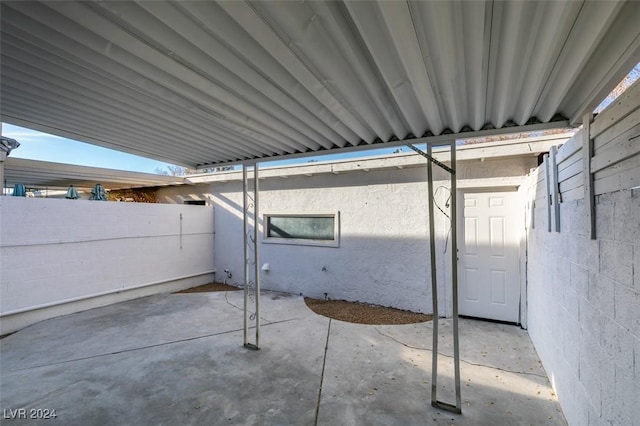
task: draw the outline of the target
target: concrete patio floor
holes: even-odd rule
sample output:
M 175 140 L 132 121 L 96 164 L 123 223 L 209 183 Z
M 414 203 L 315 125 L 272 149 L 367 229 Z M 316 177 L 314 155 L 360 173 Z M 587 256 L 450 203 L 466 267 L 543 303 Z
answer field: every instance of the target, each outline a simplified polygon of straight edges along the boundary
M 432 323 L 384 326 L 350 324 L 317 315 L 307 308 L 301 297 L 265 291 L 262 298 L 262 350 L 255 351 L 242 348 L 242 291 L 229 292 L 156 295 L 48 320 L 22 330 L 0 341 L 0 407 L 3 411 L 2 424 L 42 424 L 42 420 L 30 419 L 31 409 L 54 410 L 57 417 L 46 424 L 83 425 L 162 425 L 188 424 L 199 425 L 410 425 L 414 424 L 471 425 L 521 425 L 567 424 L 526 332 L 514 326 L 464 319 L 460 321 L 461 364 L 463 415 L 456 415 L 430 407 Z M 441 320 L 439 399 L 453 403 L 453 390 L 450 321 Z M 27 419 L 20 418 L 24 408 Z

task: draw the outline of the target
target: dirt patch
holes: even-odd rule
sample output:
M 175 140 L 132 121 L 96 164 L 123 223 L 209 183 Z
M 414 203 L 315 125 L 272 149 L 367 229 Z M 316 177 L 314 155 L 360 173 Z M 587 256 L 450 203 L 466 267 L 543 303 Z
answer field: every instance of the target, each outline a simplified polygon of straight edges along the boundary
M 240 288 L 225 284 L 221 283 L 210 283 L 190 288 L 176 292 L 173 294 L 188 293 L 212 292 L 233 291 L 237 291 L 241 290 Z
M 372 325 L 392 325 L 419 323 L 433 320 L 431 315 L 357 302 L 350 302 L 342 300 L 321 300 L 309 298 L 304 298 L 306 305 L 315 313 L 326 317 L 347 322 Z M 221 283 L 210 283 L 180 291 L 174 293 L 195 293 L 206 292 L 239 291 L 241 288 Z M 271 299 L 276 300 L 283 296 L 278 295 Z
M 304 298 L 306 305 L 317 314 L 325 316 L 334 319 L 353 323 L 375 325 L 393 325 L 419 323 L 432 320 L 432 316 L 393 308 L 379 306 L 356 302 L 350 302 L 342 300 L 321 300 L 308 298 Z

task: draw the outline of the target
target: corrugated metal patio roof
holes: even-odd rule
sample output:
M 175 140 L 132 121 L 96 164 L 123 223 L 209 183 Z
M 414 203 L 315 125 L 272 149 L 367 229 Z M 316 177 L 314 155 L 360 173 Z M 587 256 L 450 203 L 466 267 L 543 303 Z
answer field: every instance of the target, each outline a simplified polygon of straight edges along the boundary
M 159 1 L 43 2 L 1 1 L 1 107 L 2 121 L 190 167 L 312 153 L 324 153 L 423 138 L 458 137 L 501 132 L 580 124 L 583 114 L 592 110 L 640 59 L 640 1 L 412 2 L 333 2 Z
M 43 189 L 66 188 L 70 185 L 80 188 L 92 188 L 98 182 L 108 189 L 116 189 L 159 186 L 170 185 L 184 182 L 184 177 L 169 176 L 109 169 L 39 161 L 8 157 L 5 161 L 5 178 L 7 187 L 11 187 L 15 184 L 23 184 L 27 186 Z

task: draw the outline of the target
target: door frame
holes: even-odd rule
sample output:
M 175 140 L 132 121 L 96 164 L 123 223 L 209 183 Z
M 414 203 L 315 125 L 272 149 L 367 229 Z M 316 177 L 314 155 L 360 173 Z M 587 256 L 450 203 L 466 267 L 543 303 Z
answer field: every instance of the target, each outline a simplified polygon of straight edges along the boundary
M 458 211 L 456 225 L 458 229 L 457 236 L 458 253 L 464 242 L 464 234 L 462 231 L 464 228 L 464 193 L 473 193 L 504 192 L 516 193 L 518 200 L 518 214 L 515 219 L 519 230 L 518 263 L 518 272 L 520 292 L 518 319 L 516 323 L 526 330 L 527 306 L 527 245 L 526 212 L 525 198 L 521 187 L 509 186 L 484 186 L 482 187 L 472 187 L 458 188 L 456 192 Z M 462 262 L 458 256 L 458 276 L 460 273 L 460 268 Z

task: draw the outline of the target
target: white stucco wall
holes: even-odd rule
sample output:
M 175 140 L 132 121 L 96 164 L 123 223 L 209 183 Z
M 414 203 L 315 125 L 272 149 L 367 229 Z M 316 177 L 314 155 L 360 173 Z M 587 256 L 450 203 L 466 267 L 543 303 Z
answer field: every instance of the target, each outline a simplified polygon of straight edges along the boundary
M 206 283 L 213 279 L 213 208 L 200 206 L 102 202 L 75 200 L 9 197 L 0 197 L 0 311 L 3 333 L 9 332 L 41 319 L 144 295 Z
M 260 244 L 261 263 L 270 263 L 271 270 L 261 274 L 263 288 L 322 298 L 326 292 L 329 298 L 360 301 L 426 313 L 431 313 L 426 167 L 395 168 L 347 173 L 306 176 L 274 177 L 260 181 L 260 213 L 312 214 L 340 212 L 340 248 L 266 244 Z M 215 208 L 215 263 L 218 281 L 224 280 L 223 269 L 229 269 L 234 274 L 230 282 L 243 283 L 242 194 L 241 181 L 159 189 L 159 201 L 180 203 L 187 199 L 207 199 Z M 535 157 L 483 161 L 471 160 L 458 164 L 458 184 L 465 187 L 481 186 L 488 181 L 500 185 L 496 177 L 523 176 L 537 163 Z M 438 264 L 439 296 L 442 315 L 450 315 L 450 252 L 443 253 L 450 225 L 445 216 L 436 209 L 435 218 Z M 437 170 L 435 186 L 449 187 L 446 174 Z M 437 192 L 437 202 L 444 209 L 448 188 Z
M 270 263 L 271 271 L 262 274 L 262 283 L 264 287 L 323 299 L 325 293 L 332 299 L 355 300 L 424 312 L 430 310 L 430 289 L 425 278 L 429 277 L 426 204 L 426 193 L 418 182 L 392 183 L 388 172 L 376 171 L 367 174 L 348 176 L 349 185 L 343 186 L 337 182 L 344 181 L 344 176 L 326 175 L 309 178 L 293 178 L 262 182 L 260 200 L 262 213 L 308 214 L 340 212 L 340 248 L 290 245 L 261 244 L 261 261 Z M 216 216 L 222 226 L 216 226 L 216 240 L 226 247 L 229 241 L 234 241 L 234 250 L 227 250 L 216 258 L 216 264 L 237 271 L 239 279 L 242 271 L 237 254 L 242 251 L 241 229 L 241 211 L 227 211 Z M 242 203 L 238 184 L 221 187 L 214 195 L 214 201 Z
M 636 190 L 625 190 L 598 196 L 596 205 L 597 239 L 592 241 L 587 235 L 588 224 L 582 199 L 561 203 L 561 232 L 548 232 L 545 203 L 538 203 L 535 214 L 535 228 L 528 231 L 528 313 L 529 333 L 558 396 L 565 415 L 570 425 L 636 424 L 640 418 L 640 221 L 640 192 Z

